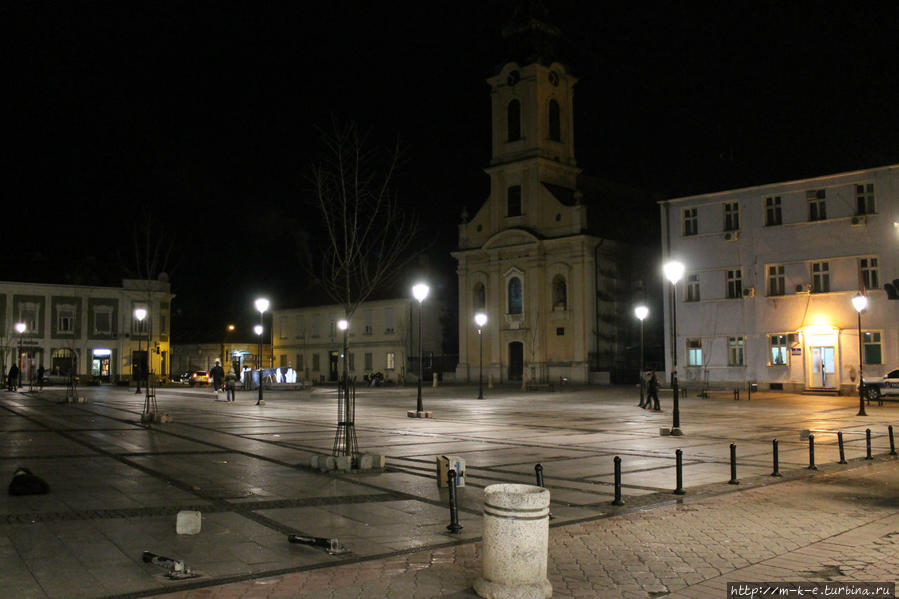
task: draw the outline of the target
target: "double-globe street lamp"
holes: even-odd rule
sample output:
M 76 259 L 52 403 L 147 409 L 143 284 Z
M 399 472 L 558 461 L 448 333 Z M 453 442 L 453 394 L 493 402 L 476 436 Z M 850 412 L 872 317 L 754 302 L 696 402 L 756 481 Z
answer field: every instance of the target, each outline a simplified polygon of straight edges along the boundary
M 15 329 L 19 334 L 18 354 L 16 360 L 18 371 L 16 382 L 10 381 L 10 383 L 15 385 L 17 389 L 21 384 L 22 371 L 24 367 L 24 361 L 22 357 L 22 345 L 24 332 L 26 331 L 26 325 L 23 321 L 15 324 Z
M 419 370 L 417 394 L 417 414 L 420 418 L 423 412 L 422 391 L 423 365 L 422 325 L 423 315 L 423 301 L 428 297 L 430 289 L 427 284 L 420 282 L 412 287 L 412 294 L 419 303 Z
M 860 293 L 855 296 L 851 300 L 854 308 L 857 312 L 858 318 L 858 333 L 859 355 L 859 409 L 858 416 L 867 416 L 864 401 L 865 392 L 863 374 L 863 335 L 861 319 L 861 313 L 867 308 L 868 302 L 867 297 Z
M 263 364 L 262 359 L 264 324 L 264 312 L 268 310 L 270 303 L 268 299 L 262 298 L 257 298 L 254 303 L 255 308 L 260 314 L 260 324 L 255 326 L 254 330 L 259 337 L 258 348 L 257 366 L 259 377 L 259 384 L 257 405 L 263 405 Z
M 685 267 L 683 263 L 675 260 L 667 261 L 663 266 L 663 271 L 666 278 L 672 285 L 672 290 L 670 295 L 671 311 L 671 325 L 672 329 L 671 346 L 671 358 L 672 362 L 671 383 L 673 394 L 673 424 L 670 433 L 672 435 L 679 436 L 683 434 L 680 428 L 679 407 L 679 393 L 677 373 L 677 350 L 676 309 L 677 297 L 676 286 L 678 281 L 682 278 L 685 271 Z
M 640 388 L 640 405 L 642 408 L 645 404 L 645 386 L 644 363 L 644 321 L 649 313 L 649 309 L 644 305 L 640 305 L 634 308 L 635 316 L 640 320 L 640 366 L 639 370 Z
M 138 371 L 136 377 L 136 394 L 141 393 L 141 375 L 143 374 L 144 366 L 142 362 L 141 346 L 143 327 L 143 322 L 147 315 L 147 310 L 143 308 L 136 308 L 134 311 L 134 316 L 138 323 L 137 331 L 138 341 L 137 359 L 136 363 Z M 148 340 L 148 352 L 149 350 L 149 338 Z
M 482 328 L 486 325 L 488 318 L 485 313 L 478 313 L 474 315 L 474 320 L 478 328 L 479 344 L 479 393 L 478 398 L 479 400 L 483 399 L 483 343 Z

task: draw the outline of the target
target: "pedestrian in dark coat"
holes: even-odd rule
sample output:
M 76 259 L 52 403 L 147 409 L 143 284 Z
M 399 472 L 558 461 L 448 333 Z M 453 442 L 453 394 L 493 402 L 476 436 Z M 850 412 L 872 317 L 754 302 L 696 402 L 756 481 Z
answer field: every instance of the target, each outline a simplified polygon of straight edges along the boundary
M 210 371 L 213 381 L 213 385 L 215 393 L 218 394 L 222 389 L 225 373 L 223 368 L 219 360 L 215 360 L 215 365 Z
M 648 396 L 644 408 L 648 408 L 651 401 L 653 406 L 652 409 L 656 411 L 660 411 L 660 403 L 658 393 L 659 383 L 655 371 L 651 370 L 649 375 L 648 382 Z
M 8 373 L 7 381 L 8 391 L 13 391 L 17 390 L 18 385 L 19 369 L 17 364 L 13 363 Z

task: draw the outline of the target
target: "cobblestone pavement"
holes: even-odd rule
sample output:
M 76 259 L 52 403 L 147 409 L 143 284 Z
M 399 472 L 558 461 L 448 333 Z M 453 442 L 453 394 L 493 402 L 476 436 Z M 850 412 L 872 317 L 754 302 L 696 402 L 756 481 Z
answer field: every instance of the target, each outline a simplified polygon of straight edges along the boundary
M 267 392 L 265 406 L 255 406 L 255 392 L 240 393 L 236 403 L 217 402 L 209 389 L 165 388 L 158 391 L 159 410 L 172 416 L 170 424 L 144 426 L 139 421 L 144 398 L 132 390 L 105 386 L 81 390 L 86 403 L 66 403 L 64 390 L 50 388 L 40 392 L 0 392 L 0 481 L 8 481 L 18 465 L 28 466 L 51 485 L 50 495 L 0 498 L 0 595 L 45 598 L 145 597 L 179 591 L 205 596 L 293 596 L 300 592 L 287 581 L 300 576 L 302 592 L 391 597 L 422 596 L 470 596 L 470 574 L 477 569 L 484 487 L 497 482 L 534 483 L 534 465 L 541 462 L 552 497 L 552 580 L 558 596 L 644 596 L 687 589 L 719 575 L 819 543 L 861 526 L 898 496 L 893 487 L 846 490 L 856 475 L 882 469 L 891 477 L 887 426 L 899 420 L 899 403 L 868 407 L 868 417 L 857 417 L 857 399 L 761 393 L 746 401 L 689 397 L 681 401 L 682 437 L 659 436 L 659 428 L 671 425 L 671 413 L 638 410 L 634 388 L 570 388 L 554 393 L 530 393 L 511 388 L 486 390 L 484 401 L 475 400 L 477 388 L 456 386 L 425 390 L 424 400 L 434 419 L 406 418 L 406 411 L 415 405 L 415 388 L 359 389 L 355 425 L 362 451 L 387 456 L 384 472 L 324 473 L 309 468 L 310 456 L 331 454 L 335 436 L 336 393 L 325 386 L 302 392 Z M 435 455 L 457 455 L 466 461 L 466 485 L 459 490 L 462 533 L 448 534 L 447 491 L 435 485 Z M 185 561 L 200 577 L 183 581 L 168 580 L 163 569 L 140 560 L 144 550 Z M 349 553 L 332 556 L 320 549 L 286 542 L 290 533 L 339 539 Z M 202 511 L 202 531 L 196 535 L 176 535 L 175 514 L 186 509 Z M 766 534 L 764 543 L 714 541 L 735 521 L 754 534 Z M 613 507 L 613 457 L 622 457 L 624 507 Z M 685 501 L 674 505 L 675 450 L 683 451 Z M 809 443 L 799 433 L 805 428 L 816 436 L 818 471 L 809 470 Z M 739 485 L 728 485 L 730 443 L 737 445 Z M 721 510 L 702 507 L 703 520 L 720 526 L 701 537 L 696 507 L 706 500 Z M 779 439 L 782 483 L 771 477 L 773 438 Z M 829 509 L 841 516 L 833 526 L 803 519 Z M 837 465 L 836 431 L 844 432 L 847 465 Z M 853 576 L 862 565 L 846 562 L 828 574 Z M 804 484 L 814 485 L 789 501 L 778 499 L 783 491 Z M 788 520 L 765 528 L 773 513 L 794 514 L 798 529 Z M 865 428 L 871 429 L 872 461 L 866 461 Z M 635 538 L 648 553 L 626 549 Z M 870 542 L 888 548 L 889 536 Z M 728 504 L 758 494 L 755 502 Z

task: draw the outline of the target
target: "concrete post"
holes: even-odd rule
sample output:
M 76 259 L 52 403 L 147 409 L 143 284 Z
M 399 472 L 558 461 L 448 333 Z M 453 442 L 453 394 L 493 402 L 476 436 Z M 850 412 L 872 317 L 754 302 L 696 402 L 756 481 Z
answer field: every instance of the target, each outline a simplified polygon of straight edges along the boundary
M 474 583 L 475 593 L 486 599 L 547 599 L 552 596 L 552 587 L 547 578 L 548 532 L 550 493 L 547 489 L 529 485 L 513 484 L 495 484 L 485 488 L 484 523 L 482 557 L 482 573 Z
M 434 372 L 432 376 L 432 387 L 434 388 L 438 388 L 438 373 Z

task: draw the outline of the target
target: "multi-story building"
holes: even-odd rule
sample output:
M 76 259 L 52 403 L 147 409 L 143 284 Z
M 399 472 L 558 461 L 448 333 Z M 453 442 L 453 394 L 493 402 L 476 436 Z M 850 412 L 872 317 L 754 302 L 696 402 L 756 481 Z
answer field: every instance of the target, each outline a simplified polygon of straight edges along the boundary
M 364 375 L 379 372 L 389 381 L 398 382 L 418 379 L 419 319 L 421 315 L 418 302 L 412 299 L 390 299 L 364 302 L 357 309 L 350 320 L 347 332 L 347 345 L 346 365 L 349 376 L 361 380 Z M 296 370 L 300 379 L 313 382 L 336 381 L 344 367 L 341 359 L 344 337 L 337 323 L 344 318 L 344 308 L 338 305 L 324 305 L 273 311 L 273 344 L 274 368 L 292 367 Z M 442 340 L 439 303 L 425 300 L 422 305 L 423 311 L 421 344 L 424 361 L 422 368 L 426 378 L 432 370 L 432 358 L 441 354 Z
M 671 328 L 671 286 L 666 294 L 666 351 L 669 373 L 672 366 L 672 331 L 680 382 L 692 387 L 706 384 L 758 382 L 762 388 L 856 393 L 861 348 L 864 376 L 879 376 L 899 365 L 899 185 L 899 164 L 833 175 L 673 199 L 661 203 L 662 237 L 665 259 L 677 259 L 685 265 L 685 276 L 676 286 L 676 327 Z M 852 299 L 860 293 L 867 296 L 867 307 L 861 314 L 861 331 Z
M 14 362 L 19 362 L 23 380 L 30 380 L 33 373 L 42 365 L 49 374 L 74 374 L 102 382 L 117 382 L 130 379 L 135 368 L 142 364 L 153 372 L 165 377 L 169 371 L 170 344 L 169 340 L 170 306 L 173 296 L 168 282 L 124 279 L 121 287 L 112 287 L 0 282 L 0 349 L 5 373 Z M 146 317 L 140 321 L 134 316 L 137 308 L 146 309 Z M 24 333 L 17 332 L 16 324 L 24 324 Z

